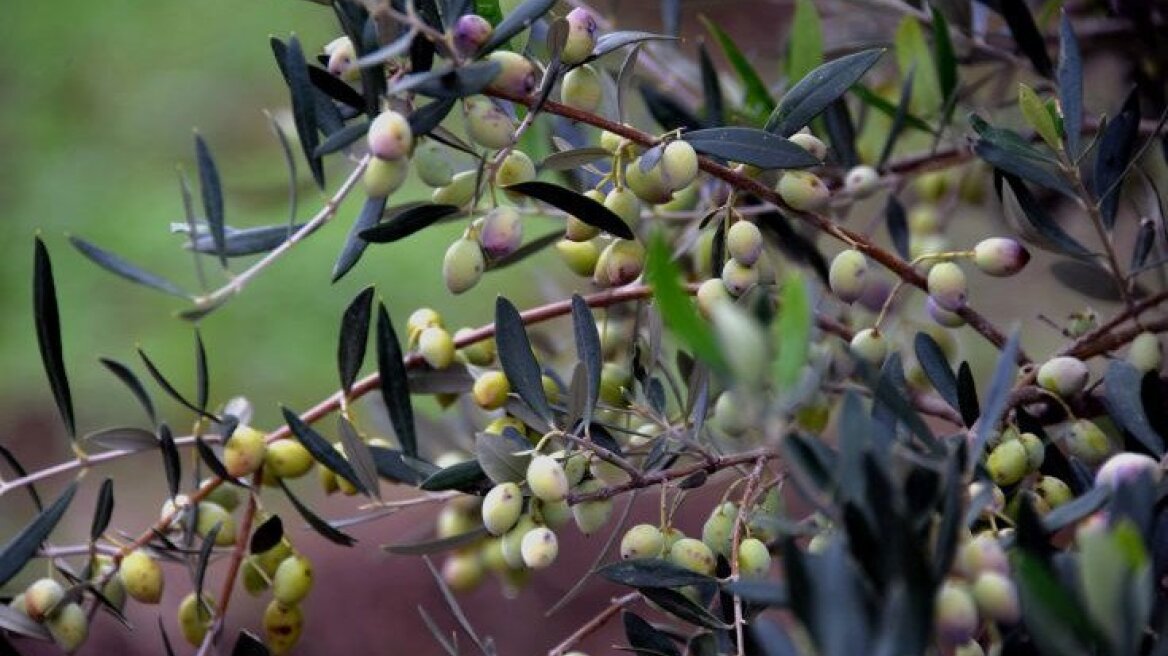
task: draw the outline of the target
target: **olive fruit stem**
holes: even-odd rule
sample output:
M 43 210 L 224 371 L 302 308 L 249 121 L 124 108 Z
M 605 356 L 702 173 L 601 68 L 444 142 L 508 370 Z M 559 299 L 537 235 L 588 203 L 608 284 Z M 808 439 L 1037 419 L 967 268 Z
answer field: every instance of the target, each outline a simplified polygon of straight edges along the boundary
M 631 592 L 619 597 L 613 598 L 605 608 L 548 652 L 548 656 L 562 656 L 579 643 L 587 636 L 603 627 L 619 610 L 641 598 L 640 592 Z
M 236 541 L 213 616 L 213 620 L 195 656 L 203 656 L 208 653 L 221 630 L 235 586 L 236 579 L 247 553 L 253 525 L 257 514 L 257 494 L 253 491 L 262 485 L 262 469 L 252 475 L 252 491 L 249 491 L 247 503 L 242 516 L 237 533 Z

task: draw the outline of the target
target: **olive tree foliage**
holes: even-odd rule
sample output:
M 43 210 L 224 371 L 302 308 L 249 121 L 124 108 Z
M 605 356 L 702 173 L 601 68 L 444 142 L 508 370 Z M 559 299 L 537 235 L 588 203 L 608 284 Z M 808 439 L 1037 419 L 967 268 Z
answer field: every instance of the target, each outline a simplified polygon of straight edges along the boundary
M 1165 319 L 1165 58 L 1154 37 L 1168 19 L 1153 3 L 1078 3 L 1033 14 L 1025 2 L 858 4 L 889 24 L 888 39 L 827 51 L 832 22 L 812 0 L 795 1 L 782 62 L 752 61 L 715 19 L 704 19 L 705 41 L 619 28 L 597 8 L 548 0 L 318 0 L 321 19 L 335 22 L 338 38 L 321 48 L 274 36 L 270 47 L 287 90 L 296 139 L 274 123 L 291 169 L 292 221 L 278 226 L 229 225 L 211 143 L 196 135 L 197 182 L 182 180 L 183 236 L 204 281 L 222 276 L 222 287 L 191 292 L 78 236 L 68 238 L 80 255 L 121 278 L 185 299 L 181 317 L 195 329 L 197 379 L 189 395 L 142 351 L 140 363 L 100 360 L 146 410 L 146 426 L 80 430 L 74 421 L 49 247 L 36 237 L 33 282 L 37 344 L 76 458 L 28 473 L 7 447 L 0 495 L 27 494 L 39 513 L 0 550 L 0 583 L 47 559 L 50 575 L 11 595 L 0 615 L 4 641 L 51 640 L 68 652 L 83 646 L 93 612 L 121 614 L 126 604 L 157 604 L 165 585 L 189 591 L 174 617 L 160 618 L 169 650 L 183 637 L 197 652 L 288 653 L 311 626 L 299 608 L 314 586 L 311 562 L 296 549 L 305 524 L 341 549 L 364 549 L 345 530 L 410 506 L 437 510 L 433 538 L 381 548 L 425 559 L 465 640 L 457 642 L 425 611 L 438 653 L 498 653 L 489 628 L 469 624 L 458 595 L 494 578 L 509 595 L 556 563 L 561 536 L 575 531 L 607 537 L 576 588 L 603 578 L 626 589 L 550 647 L 550 654 L 580 653 L 606 624 L 623 625 L 623 648 L 639 654 L 1166 654 L 1164 457 L 1168 417 L 1161 348 Z M 336 348 L 339 389 L 312 408 L 281 408 L 284 425 L 252 426 L 250 403 L 208 389 L 207 351 L 197 329 L 249 293 L 249 283 L 319 230 L 348 231 L 332 277 L 361 276 L 355 265 L 440 222 L 466 227 L 435 263 L 450 294 L 427 308 L 387 307 L 368 286 L 341 316 Z M 451 329 L 439 311 L 485 276 L 553 248 L 577 292 L 522 311 L 504 296 L 479 328 Z M 110 526 L 123 481 L 83 473 L 142 450 L 158 450 L 170 491 L 154 526 Z M 1086 98 L 1085 64 L 1104 58 L 1131 81 L 1126 98 Z M 411 404 L 425 394 L 476 429 L 454 437 L 424 431 Z M 324 493 L 353 495 L 353 515 L 328 519 L 313 509 L 316 497 L 286 483 L 314 470 Z M 699 534 L 686 536 L 672 521 L 695 488 L 721 491 Z M 238 590 L 269 600 L 250 631 L 225 636 L 223 621 Z M 970 287 L 1005 295 L 1039 288 L 1033 313 L 996 317 Z M 645 489 L 661 500 L 660 521 L 628 526 L 618 503 Z M 47 542 L 65 513 L 92 513 L 89 541 L 71 546 Z M 956 347 L 957 339 L 987 341 L 999 353 L 981 381 Z M 297 160 L 329 198 L 315 211 L 295 202 Z M 1086 309 L 1062 321 L 1043 315 L 1046 294 L 1072 295 Z M 1047 330 L 1058 344 L 1051 353 L 1026 353 L 1020 332 Z M 156 403 L 178 404 L 192 421 L 179 429 L 157 420 Z M 80 485 L 98 485 L 94 509 L 71 503 Z M 296 514 L 273 514 L 258 501 L 283 495 Z M 678 57 L 694 57 L 698 79 L 671 74 Z M 346 178 L 326 180 L 324 158 L 344 161 Z M 50 480 L 72 479 L 52 500 L 41 495 Z M 1118 309 L 1101 317 L 1087 306 L 1102 297 Z M 1031 248 L 1043 249 L 1050 273 L 1030 264 Z M 208 568 L 222 569 L 222 588 L 203 585 Z M 356 214 L 338 208 L 351 195 L 365 197 Z M 390 316 L 408 317 L 400 337 Z

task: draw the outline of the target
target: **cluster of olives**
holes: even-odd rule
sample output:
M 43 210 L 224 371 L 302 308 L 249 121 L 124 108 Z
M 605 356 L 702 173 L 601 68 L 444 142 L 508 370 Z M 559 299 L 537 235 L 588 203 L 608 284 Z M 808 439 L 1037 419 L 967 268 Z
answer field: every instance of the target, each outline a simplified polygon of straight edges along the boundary
M 275 654 L 287 653 L 298 641 L 303 630 L 304 618 L 300 605 L 312 589 L 314 578 L 312 563 L 306 556 L 295 551 L 290 542 L 284 538 L 266 551 L 249 555 L 241 567 L 241 580 L 246 591 L 253 596 L 257 596 L 270 589 L 272 598 L 264 611 L 262 622 L 268 648 Z M 188 625 L 192 627 L 193 635 L 198 635 L 197 615 L 193 609 L 185 617 L 180 606 L 180 623 L 189 641 L 193 636 L 187 633 Z M 192 594 L 183 603 L 189 603 L 192 609 L 197 608 Z
M 75 652 L 87 639 L 89 628 L 88 615 L 77 601 L 66 599 L 67 591 L 64 585 L 52 578 L 42 578 L 35 581 L 10 601 L 9 608 L 44 626 L 57 646 L 67 653 Z M 112 603 L 124 604 L 125 592 L 114 578 L 102 590 L 108 590 L 115 596 L 109 597 Z M 104 564 L 96 568 L 100 571 L 111 566 L 106 558 Z
M 988 530 L 966 539 L 959 548 L 951 574 L 941 585 L 936 594 L 934 616 L 938 639 L 955 653 L 967 656 L 978 656 L 985 653 L 977 639 L 984 623 L 991 622 L 1007 626 L 1015 625 L 1020 620 L 1020 604 L 1017 588 L 1011 576 L 1008 558 L 998 536 Z

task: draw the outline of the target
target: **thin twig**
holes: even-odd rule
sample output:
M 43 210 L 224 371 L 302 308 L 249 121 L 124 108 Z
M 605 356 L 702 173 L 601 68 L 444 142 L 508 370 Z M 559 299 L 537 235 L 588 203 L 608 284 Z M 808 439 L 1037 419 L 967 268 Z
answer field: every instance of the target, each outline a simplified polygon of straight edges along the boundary
M 561 656 L 580 642 L 587 636 L 603 627 L 618 611 L 640 598 L 640 592 L 632 592 L 613 599 L 608 606 L 563 641 L 549 651 L 547 656 Z

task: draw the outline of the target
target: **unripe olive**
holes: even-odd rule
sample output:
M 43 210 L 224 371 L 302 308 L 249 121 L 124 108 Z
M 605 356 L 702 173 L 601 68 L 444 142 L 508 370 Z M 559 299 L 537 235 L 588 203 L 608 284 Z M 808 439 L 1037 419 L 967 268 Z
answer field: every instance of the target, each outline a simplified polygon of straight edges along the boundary
M 1013 624 L 1020 619 L 1020 606 L 1016 587 L 1012 580 L 1002 573 L 991 571 L 987 571 L 978 576 L 972 585 L 972 594 L 982 615 L 1000 623 Z
M 190 645 L 197 647 L 202 644 L 213 619 L 214 601 L 204 593 L 201 604 L 195 592 L 191 592 L 184 596 L 177 609 L 177 618 L 182 635 Z
M 495 182 L 497 186 L 503 187 L 533 180 L 537 177 L 535 165 L 529 156 L 521 150 L 513 149 L 508 154 L 495 172 Z M 521 195 L 517 195 L 513 192 L 507 192 L 510 198 L 521 198 Z M 513 212 L 515 210 L 508 208 L 498 208 Z
M 114 568 L 113 559 L 109 556 L 99 553 L 94 559 L 94 564 L 91 575 L 91 583 L 97 584 L 104 580 L 104 584 L 101 588 L 101 594 L 116 608 L 123 609 L 126 601 L 126 592 L 119 577 L 115 574 L 111 576 L 111 572 Z
M 625 181 L 627 185 L 627 189 L 632 191 L 638 199 L 651 204 L 659 204 L 667 202 L 672 198 L 672 190 L 664 175 L 660 162 L 647 171 L 642 169 L 642 158 L 639 157 L 625 167 Z
M 460 507 L 454 504 L 446 504 L 438 514 L 436 531 L 439 538 L 446 538 L 470 532 L 477 527 L 477 522 Z
M 554 457 L 540 454 L 533 457 L 529 463 L 526 473 L 526 481 L 532 492 L 539 499 L 550 502 L 557 502 L 562 500 L 566 497 L 569 487 L 567 478 L 563 467 Z
M 508 207 L 498 207 L 491 211 L 484 217 L 479 234 L 479 242 L 484 253 L 489 257 L 495 259 L 505 257 L 518 249 L 522 242 L 523 224 L 522 217 L 515 209 Z
M 426 140 L 415 148 L 410 161 L 420 180 L 426 185 L 433 188 L 443 187 L 452 183 L 454 173 L 453 165 L 446 153 L 445 147 L 433 140 Z
M 669 551 L 668 560 L 674 564 L 700 574 L 711 576 L 715 573 L 716 561 L 714 553 L 704 542 L 691 538 L 681 538 L 674 543 Z
M 1069 451 L 1089 465 L 1093 466 L 1102 463 L 1113 453 L 1114 449 L 1110 439 L 1107 435 L 1095 422 L 1085 419 L 1078 419 L 1071 423 L 1065 430 L 1065 443 Z
M 883 335 L 873 328 L 868 328 L 856 332 L 849 344 L 851 353 L 856 357 L 876 367 L 880 366 L 886 357 L 888 352 L 887 342 Z
M 726 246 L 728 254 L 736 261 L 745 266 L 753 266 L 758 260 L 762 252 L 763 242 L 761 231 L 753 222 L 741 220 L 733 224 L 726 234 Z
M 778 184 L 778 191 L 783 201 L 792 208 L 802 211 L 817 211 L 826 207 L 830 198 L 830 190 L 815 174 L 802 171 L 787 171 L 781 177 Z
M 484 432 L 501 436 L 507 427 L 513 428 L 522 435 L 526 430 L 526 425 L 520 420 L 511 416 L 503 416 L 492 420 L 484 428 Z
M 612 189 L 605 197 L 604 202 L 605 207 L 622 219 L 629 227 L 636 226 L 640 219 L 641 202 L 633 191 L 627 188 Z
M 502 546 L 504 538 L 498 537 L 489 537 L 483 540 L 482 545 L 479 551 L 479 557 L 477 560 L 481 562 L 482 567 L 489 571 L 500 573 L 510 568 L 503 553 Z
M 1162 476 L 1162 471 L 1158 461 L 1147 455 L 1129 452 L 1125 452 L 1114 455 L 1107 459 L 1096 473 L 1095 482 L 1096 486 L 1105 486 L 1113 488 L 1117 488 L 1122 485 L 1136 480 L 1142 476 L 1147 476 L 1154 484 L 1159 482 Z
M 680 530 L 673 526 L 669 526 L 662 531 L 664 538 L 664 555 L 667 556 L 669 552 L 676 543 L 687 536 Z
M 23 593 L 25 614 L 34 621 L 42 622 L 54 611 L 65 595 L 65 588 L 56 580 L 49 578 L 41 578 L 32 583 Z
M 54 615 L 45 621 L 45 627 L 58 647 L 67 653 L 74 653 L 87 639 L 89 627 L 88 618 L 83 608 L 77 602 L 70 602 L 61 607 Z
M 403 158 L 409 153 L 413 139 L 412 132 L 408 121 L 404 115 L 392 110 L 386 110 L 377 116 L 370 125 L 367 136 L 368 146 L 371 153 L 377 158 L 385 160 L 395 160 Z
M 1086 388 L 1089 378 L 1089 372 L 1085 363 L 1077 358 L 1066 356 L 1058 356 L 1044 363 L 1039 369 L 1037 375 L 1037 381 L 1040 386 L 1065 398 L 1076 395 Z
M 278 566 L 272 579 L 272 585 L 273 597 L 285 605 L 297 604 L 308 595 L 312 587 L 313 581 L 313 569 L 311 563 L 306 557 L 299 555 L 291 555 L 283 560 Z
M 863 198 L 869 196 L 877 189 L 879 182 L 879 174 L 873 167 L 865 165 L 859 165 L 849 170 L 845 176 L 844 183 L 845 191 L 858 198 Z
M 536 498 L 533 502 L 533 511 L 540 523 L 554 529 L 559 528 L 567 524 L 572 519 L 571 509 L 566 500 L 562 499 L 558 501 L 546 501 Z
M 740 543 L 738 549 L 738 570 L 741 576 L 748 578 L 763 578 L 769 573 L 771 566 L 771 556 L 765 544 L 756 538 L 747 538 Z
M 444 369 L 453 363 L 455 352 L 454 341 L 448 332 L 442 327 L 432 326 L 423 330 L 419 336 L 418 345 L 419 352 L 430 367 L 437 370 Z
M 482 276 L 486 265 L 482 249 L 477 241 L 465 237 L 455 240 L 445 253 L 443 263 L 443 279 L 448 290 L 454 294 L 460 294 L 474 287 Z
M 833 292 L 842 302 L 850 304 L 859 299 L 863 295 L 867 285 L 869 266 L 866 257 L 859 250 L 849 249 L 841 252 L 833 259 L 829 271 L 829 284 Z
M 954 581 L 945 581 L 937 592 L 934 609 L 934 623 L 939 636 L 943 642 L 950 645 L 964 643 L 972 639 L 976 634 L 979 623 L 979 618 L 976 604 L 967 587 Z
M 740 296 L 758 284 L 759 278 L 759 267 L 745 265 L 732 258 L 724 263 L 721 273 L 721 280 L 727 291 L 734 296 Z
M 705 319 L 711 319 L 713 315 L 713 308 L 717 305 L 728 302 L 733 302 L 733 298 L 720 278 L 711 278 L 704 281 L 698 288 L 696 293 L 697 305 L 700 312 Z
M 304 619 L 302 609 L 297 605 L 287 606 L 273 599 L 265 609 L 262 620 L 267 646 L 273 655 L 287 654 L 297 643 L 303 631 Z
M 789 141 L 801 147 L 808 152 L 821 161 L 825 159 L 827 154 L 827 146 L 820 139 L 809 133 L 805 132 L 801 132 L 790 136 Z
M 714 418 L 718 426 L 726 433 L 731 436 L 740 436 L 756 426 L 756 413 L 750 398 L 737 390 L 731 389 L 723 392 L 719 395 L 714 407 Z
M 451 181 L 448 185 L 434 189 L 431 195 L 431 200 L 435 203 L 462 206 L 473 200 L 479 173 L 475 170 L 469 170 L 454 174 Z
M 1001 443 L 989 453 L 986 465 L 991 477 L 997 485 L 1013 485 L 1022 479 L 1028 472 L 1028 457 L 1026 449 L 1020 441 L 1014 440 Z
M 375 198 L 385 198 L 400 188 L 406 179 L 410 166 L 409 160 L 403 157 L 395 160 L 386 160 L 375 158 L 370 160 L 363 174 L 363 183 L 367 196 Z
M 578 64 L 587 58 L 592 52 L 596 42 L 597 22 L 589 9 L 582 7 L 577 7 L 568 13 L 566 17 L 569 29 L 561 54 L 561 62 L 569 66 Z
M 522 542 L 526 534 L 537 527 L 530 515 L 524 515 L 519 520 L 516 525 L 501 538 L 501 550 L 503 558 L 511 569 L 525 569 L 526 565 L 522 555 Z
M 532 569 L 542 569 L 551 565 L 555 560 L 558 554 L 558 542 L 555 533 L 547 527 L 537 527 L 526 533 L 523 537 L 521 544 L 521 553 L 525 564 Z
M 626 392 L 632 384 L 632 372 L 626 367 L 616 362 L 605 362 L 602 368 L 599 395 L 600 399 L 609 405 L 622 406 L 626 404 Z
M 581 450 L 565 456 L 563 451 L 555 454 L 562 457 L 565 474 L 570 487 L 574 487 L 580 484 L 587 472 L 588 466 L 588 455 Z
M 518 485 L 513 482 L 506 482 L 495 486 L 488 492 L 483 501 L 482 510 L 483 524 L 492 535 L 502 535 L 512 528 L 517 522 L 522 511 L 523 503 L 523 497 Z
M 948 190 L 950 178 L 946 171 L 931 171 L 920 175 L 913 183 L 913 185 L 918 195 L 922 200 L 932 202 L 938 201 L 945 195 Z
M 285 538 L 278 543 L 266 551 L 253 555 L 257 566 L 269 577 L 274 575 L 280 563 L 293 554 L 291 543 Z
M 408 316 L 406 324 L 408 343 L 411 347 L 417 344 L 418 339 L 422 331 L 430 327 L 443 327 L 443 322 L 439 313 L 431 308 L 423 307 L 415 310 Z
M 483 96 L 475 96 L 465 100 L 463 105 L 468 136 L 479 145 L 491 149 L 501 149 L 511 144 L 516 127 L 514 119 L 495 102 Z
M 1042 441 L 1037 435 L 1027 432 L 1020 435 L 1018 439 L 1025 449 L 1027 456 L 1027 464 L 1028 472 L 1034 472 L 1039 470 L 1043 463 L 1045 458 L 1045 446 Z
M 953 262 L 939 262 L 930 268 L 927 278 L 927 286 L 930 297 L 941 307 L 955 313 L 966 305 L 967 297 L 967 285 L 965 276 L 960 266 Z
M 644 247 L 637 241 L 633 240 L 615 239 L 603 250 L 598 258 L 594 278 L 598 284 L 603 283 L 609 286 L 621 286 L 632 282 L 638 278 L 643 270 L 645 262 L 645 254 Z M 600 270 L 603 265 L 604 272 L 602 278 Z
M 564 104 L 588 113 L 593 113 L 598 109 L 603 98 L 603 86 L 598 73 L 592 66 L 584 65 L 570 70 L 564 75 L 561 85 L 561 100 Z
M 312 468 L 314 461 L 311 455 L 299 441 L 292 439 L 282 439 L 269 444 L 265 456 L 265 473 L 270 474 L 278 478 L 294 479 L 304 475 Z
M 508 379 L 503 372 L 493 370 L 482 373 L 475 381 L 472 388 L 472 395 L 476 403 L 485 410 L 494 410 L 502 407 L 506 402 L 511 389 Z
M 229 475 L 237 478 L 250 475 L 259 469 L 264 462 L 266 447 L 264 433 L 246 425 L 238 425 L 225 444 L 223 454 L 223 463 Z
M 227 485 L 220 485 L 204 497 L 204 500 L 217 504 L 229 512 L 233 512 L 238 505 L 240 500 L 239 492 L 235 486 Z M 200 482 L 200 488 L 208 485 L 212 479 L 206 478 Z M 262 457 L 260 460 L 262 464 Z
M 925 235 L 937 233 L 940 229 L 941 223 L 938 211 L 936 206 L 930 203 L 922 203 L 914 206 L 908 213 L 908 222 L 910 234 L 915 235 Z
M 469 592 L 475 589 L 482 582 L 484 574 L 483 564 L 474 552 L 457 552 L 445 558 L 441 570 L 441 575 L 445 583 L 455 592 Z
M 573 273 L 580 276 L 589 277 L 594 276 L 601 251 L 594 241 L 575 241 L 564 239 L 555 243 L 555 248 L 561 259 Z
M 949 328 L 957 328 L 965 325 L 965 320 L 958 314 L 941 307 L 931 296 L 926 298 L 926 310 L 931 319 L 940 325 Z
M 1052 509 L 1056 508 L 1070 501 L 1074 498 L 1073 492 L 1067 484 L 1060 479 L 1053 476 L 1043 475 L 1036 481 L 1033 489 L 1034 493 L 1048 505 Z
M 490 37 L 493 32 L 493 27 L 487 19 L 477 14 L 466 14 L 458 18 L 453 29 L 453 41 L 455 50 L 464 57 L 472 56 Z
M 127 593 L 132 598 L 142 603 L 156 604 L 160 601 L 164 586 L 163 570 L 147 552 L 136 550 L 126 556 L 121 562 L 118 574 Z
M 195 531 L 200 537 L 206 537 L 216 525 L 220 527 L 215 540 L 216 546 L 229 546 L 235 544 L 236 538 L 236 525 L 233 516 L 225 509 L 213 502 L 204 501 L 199 503 Z
M 699 168 L 698 158 L 695 149 L 687 142 L 683 140 L 673 140 L 666 145 L 658 165 L 662 172 L 662 176 L 671 191 L 679 190 L 691 184 L 697 176 Z
M 1014 275 L 1023 269 L 1030 259 L 1030 255 L 1027 249 L 1014 239 L 997 237 L 986 239 L 980 242 L 975 246 L 973 259 L 976 266 L 984 272 L 992 276 L 1005 277 Z
M 458 352 L 466 363 L 481 367 L 490 365 L 494 361 L 496 353 L 496 341 L 492 338 L 479 340 L 462 347 Z M 472 332 L 472 328 L 461 328 L 455 332 L 454 337 L 456 342 L 465 338 Z
M 622 468 L 612 463 L 595 456 L 593 456 L 588 465 L 589 473 L 597 480 L 606 485 L 612 486 L 626 483 L 629 479 L 629 474 Z
M 514 52 L 502 50 L 497 50 L 489 54 L 486 60 L 496 62 L 501 65 L 500 71 L 492 81 L 491 86 L 501 90 L 522 96 L 526 96 L 534 91 L 538 83 L 536 71 L 531 61 L 522 55 Z
M 345 35 L 330 42 L 324 46 L 324 51 L 328 58 L 326 66 L 329 72 L 336 76 L 346 79 L 356 79 L 359 75 L 359 70 L 351 66 L 356 57 L 356 53 L 352 41 Z
M 639 524 L 630 528 L 622 538 L 620 545 L 621 559 L 656 558 L 660 556 L 664 548 L 664 535 L 658 527 L 651 524 Z
M 729 557 L 731 553 L 732 535 L 737 514 L 737 507 L 732 503 L 724 503 L 714 510 L 703 525 L 702 532 L 702 541 L 713 551 L 718 554 Z
M 613 504 L 611 499 L 600 499 L 581 502 L 572 506 L 573 516 L 579 530 L 586 535 L 590 535 L 604 526 L 608 521 L 612 512 Z M 598 480 L 592 479 L 581 483 L 576 491 L 582 494 L 594 492 L 604 487 L 603 483 Z
M 1126 361 L 1142 372 L 1159 371 L 1163 361 L 1163 351 L 1158 337 L 1155 333 L 1144 331 L 1139 334 L 1131 343 L 1126 357 Z

